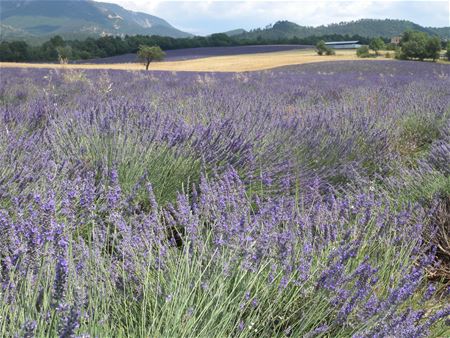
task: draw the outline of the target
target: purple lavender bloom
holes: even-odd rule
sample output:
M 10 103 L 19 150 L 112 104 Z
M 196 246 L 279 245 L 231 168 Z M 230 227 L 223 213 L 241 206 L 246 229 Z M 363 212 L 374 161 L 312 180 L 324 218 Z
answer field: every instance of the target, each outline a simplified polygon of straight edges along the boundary
M 55 230 L 54 238 L 55 246 L 56 253 L 55 254 L 56 263 L 55 272 L 55 276 L 53 288 L 53 302 L 56 307 L 65 298 L 69 270 L 67 258 L 68 242 L 66 236 L 63 234 L 64 228 L 61 224 Z
M 31 338 L 35 337 L 35 333 L 37 326 L 37 324 L 35 320 L 29 320 L 27 321 L 26 321 L 23 327 L 23 337 L 26 338 Z
M 66 305 L 62 305 L 58 310 L 62 315 L 59 332 L 59 338 L 74 338 L 77 330 L 80 325 L 80 311 L 75 304 L 71 306 Z
M 119 183 L 119 177 L 117 171 L 118 170 L 112 169 L 110 173 L 110 186 L 107 197 L 108 203 L 108 207 L 111 209 L 115 209 L 118 205 L 119 202 L 121 198 L 121 189 Z
M 323 324 L 311 331 L 305 335 L 304 334 L 304 338 L 312 338 L 320 335 L 327 332 L 329 330 L 329 326 L 327 324 Z

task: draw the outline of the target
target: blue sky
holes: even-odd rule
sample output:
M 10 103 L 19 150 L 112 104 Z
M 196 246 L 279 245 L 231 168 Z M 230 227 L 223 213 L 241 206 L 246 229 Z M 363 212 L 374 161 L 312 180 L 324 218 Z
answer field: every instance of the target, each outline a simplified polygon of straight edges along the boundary
M 161 17 L 179 29 L 200 35 L 204 35 L 239 28 L 249 29 L 262 27 L 280 20 L 288 20 L 303 25 L 317 26 L 323 24 L 354 20 L 362 18 L 377 18 L 406 19 L 424 26 L 432 26 L 437 27 L 450 26 L 450 0 L 436 1 L 363 1 L 260 1 L 256 0 L 248 1 L 180 1 L 154 0 L 102 0 L 117 3 L 128 9 L 144 12 Z

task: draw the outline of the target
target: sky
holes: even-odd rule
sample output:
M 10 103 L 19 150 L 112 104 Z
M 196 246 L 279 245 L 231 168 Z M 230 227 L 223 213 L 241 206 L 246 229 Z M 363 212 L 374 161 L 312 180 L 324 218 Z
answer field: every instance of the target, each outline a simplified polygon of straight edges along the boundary
M 392 0 L 364 1 L 366 0 L 352 1 L 329 0 L 325 1 L 263 1 L 259 0 L 241 1 L 237 0 L 225 1 L 207 1 L 193 0 L 189 1 L 175 0 L 103 0 L 101 1 L 116 3 L 130 10 L 139 11 L 161 17 L 177 28 L 198 35 L 205 35 L 240 28 L 248 29 L 262 28 L 279 20 L 288 20 L 301 25 L 314 26 L 363 18 L 386 19 L 384 18 L 409 20 L 421 25 L 437 27 L 450 26 L 450 0 L 435 1 L 417 0 L 408 1 Z

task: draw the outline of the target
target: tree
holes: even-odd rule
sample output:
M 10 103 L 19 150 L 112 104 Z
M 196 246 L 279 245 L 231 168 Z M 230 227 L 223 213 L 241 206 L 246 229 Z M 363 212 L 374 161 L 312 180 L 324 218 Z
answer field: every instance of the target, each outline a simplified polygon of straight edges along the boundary
M 370 48 L 366 45 L 362 45 L 364 46 L 359 47 L 356 51 L 357 56 L 361 58 L 366 58 L 370 56 L 369 49 Z
M 376 55 L 379 55 L 378 51 L 383 49 L 387 47 L 386 46 L 384 42 L 381 38 L 379 38 L 379 37 L 372 40 L 371 41 L 368 47 L 374 51 Z
M 438 59 L 439 59 L 441 48 L 441 43 L 440 39 L 436 36 L 432 36 L 434 37 L 429 37 L 426 44 L 426 48 L 427 58 L 431 58 L 434 62 Z
M 32 55 L 32 47 L 27 44 L 26 42 L 22 41 L 2 41 L 0 44 L 0 61 L 6 61 L 19 62 L 28 61 Z
M 146 67 L 146 70 L 148 70 L 149 66 L 152 61 L 162 60 L 165 56 L 165 52 L 158 46 L 154 46 L 140 45 L 137 54 L 140 59 L 143 60 Z
M 13 41 L 9 43 L 9 48 L 12 54 L 12 61 L 27 61 L 29 57 L 29 47 L 27 43 L 23 41 Z
M 14 60 L 14 56 L 10 48 L 9 43 L 10 42 L 2 41 L 0 44 L 0 61 L 16 61 L 18 60 Z
M 50 39 L 49 42 L 52 46 L 56 47 L 60 46 L 64 46 L 65 45 L 65 41 L 64 40 L 61 36 L 57 35 L 56 35 Z
M 59 46 L 55 48 L 58 54 L 58 58 L 60 63 L 63 64 L 67 64 L 69 59 L 72 55 L 72 48 L 69 46 Z
M 212 46 L 228 46 L 232 44 L 232 40 L 227 34 L 223 33 L 216 33 L 209 36 L 211 43 Z
M 427 34 L 423 32 L 413 31 L 409 31 L 404 33 L 402 37 L 401 54 L 401 59 L 418 59 L 422 61 L 426 58 L 430 58 L 436 60 L 439 56 L 441 46 L 440 45 L 440 41 L 438 37 L 431 37 Z
M 66 43 L 62 37 L 58 35 L 57 35 L 53 37 L 48 41 L 42 44 L 41 51 L 42 58 L 45 60 L 59 60 L 59 54 L 57 50 L 58 47 L 62 47 L 66 46 Z
M 402 47 L 401 58 L 404 59 L 418 59 L 421 61 L 430 55 L 427 52 L 428 34 L 423 32 L 409 31 L 404 33 L 403 32 L 402 40 L 402 44 L 401 49 Z

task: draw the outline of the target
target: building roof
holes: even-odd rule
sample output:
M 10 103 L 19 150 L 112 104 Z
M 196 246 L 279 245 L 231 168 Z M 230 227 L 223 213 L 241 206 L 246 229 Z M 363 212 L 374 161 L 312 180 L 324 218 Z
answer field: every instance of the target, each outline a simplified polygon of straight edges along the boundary
M 359 42 L 360 41 L 337 41 L 335 42 L 328 42 L 324 43 L 327 45 L 331 45 L 348 44 L 355 44 Z

